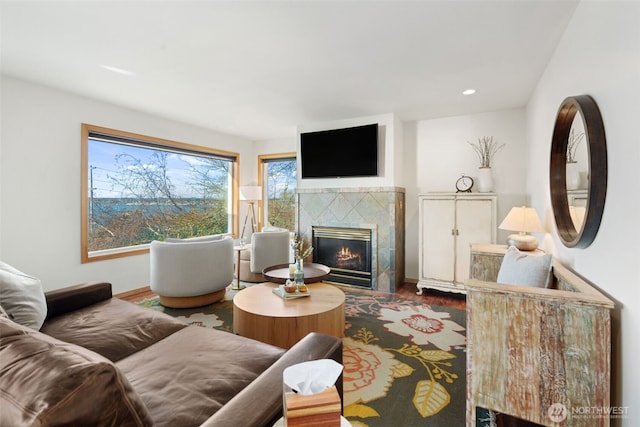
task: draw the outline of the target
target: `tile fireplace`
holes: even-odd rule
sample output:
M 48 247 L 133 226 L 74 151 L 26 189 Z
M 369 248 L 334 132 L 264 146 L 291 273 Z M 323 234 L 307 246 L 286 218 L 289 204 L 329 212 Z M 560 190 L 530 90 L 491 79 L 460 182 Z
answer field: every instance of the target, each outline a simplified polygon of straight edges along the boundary
M 351 188 L 298 188 L 297 198 L 296 221 L 297 229 L 303 239 L 316 248 L 313 242 L 314 227 L 366 230 L 370 235 L 370 270 L 371 284 L 366 286 L 374 290 L 393 293 L 404 282 L 405 211 L 405 189 L 398 187 L 355 187 Z M 346 253 L 340 256 L 348 260 L 353 256 Z

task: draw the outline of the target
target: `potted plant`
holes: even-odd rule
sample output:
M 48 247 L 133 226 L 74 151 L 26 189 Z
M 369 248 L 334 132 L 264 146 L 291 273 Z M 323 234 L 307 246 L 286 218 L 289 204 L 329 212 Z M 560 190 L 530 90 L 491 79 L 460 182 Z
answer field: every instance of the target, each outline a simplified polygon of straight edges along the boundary
M 580 186 L 580 172 L 576 156 L 578 147 L 585 136 L 584 132 L 578 132 L 572 127 L 567 143 L 566 160 L 566 186 L 568 190 L 577 190 Z
M 304 259 L 308 257 L 312 254 L 313 250 L 313 246 L 306 246 L 303 238 L 296 232 L 292 241 L 291 240 L 291 245 L 294 251 L 294 256 L 297 264 L 299 261 L 300 263 L 304 262 Z
M 578 146 L 582 141 L 585 136 L 584 131 L 576 134 L 575 129 L 572 128 L 568 139 L 567 148 L 567 152 L 566 156 L 567 160 L 567 163 L 577 163 L 576 157 L 576 153 Z
M 491 136 L 484 136 L 474 143 L 469 142 L 476 153 L 480 161 L 478 181 L 479 192 L 488 192 L 492 191 L 493 183 L 491 172 L 491 166 L 494 156 L 507 144 L 500 144 Z
M 292 247 L 294 251 L 295 263 L 295 267 L 290 266 L 290 274 L 293 274 L 294 281 L 295 285 L 300 292 L 306 292 L 306 286 L 304 283 L 304 259 L 312 255 L 313 249 L 312 245 L 305 248 L 305 242 L 297 232 L 291 242 Z

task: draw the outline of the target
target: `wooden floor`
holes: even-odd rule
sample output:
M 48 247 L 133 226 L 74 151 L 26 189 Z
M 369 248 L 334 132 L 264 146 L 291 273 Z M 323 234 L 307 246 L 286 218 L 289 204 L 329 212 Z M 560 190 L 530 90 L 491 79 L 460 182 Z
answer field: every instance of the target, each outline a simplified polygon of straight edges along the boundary
M 417 295 L 417 287 L 415 283 L 406 283 L 394 293 L 399 297 L 419 302 L 425 302 L 429 304 L 439 305 L 464 310 L 466 309 L 466 296 L 463 294 L 438 291 L 433 289 L 423 289 L 423 295 Z
M 416 294 L 417 288 L 415 283 L 405 283 L 402 287 L 396 290 L 395 295 L 402 298 L 418 302 L 424 302 L 430 304 L 439 305 L 464 310 L 466 307 L 466 300 L 464 295 L 460 294 L 444 292 L 429 289 L 425 289 L 422 296 Z M 115 295 L 115 296 L 121 299 L 134 302 L 155 296 L 157 295 L 147 287 Z

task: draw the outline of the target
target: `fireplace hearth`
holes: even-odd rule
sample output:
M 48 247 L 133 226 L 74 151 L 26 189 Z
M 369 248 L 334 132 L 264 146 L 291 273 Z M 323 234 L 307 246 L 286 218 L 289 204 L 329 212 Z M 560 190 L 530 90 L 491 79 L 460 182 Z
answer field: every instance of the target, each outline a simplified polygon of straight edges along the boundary
M 349 285 L 368 288 L 372 288 L 372 260 L 371 229 L 312 226 L 312 240 L 314 249 L 313 261 L 329 266 L 331 271 L 325 282 Z

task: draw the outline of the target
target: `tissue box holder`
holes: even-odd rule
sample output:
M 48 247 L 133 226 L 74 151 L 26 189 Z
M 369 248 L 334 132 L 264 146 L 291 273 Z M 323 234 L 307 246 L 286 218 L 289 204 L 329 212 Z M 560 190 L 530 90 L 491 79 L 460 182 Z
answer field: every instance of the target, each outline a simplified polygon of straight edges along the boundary
M 285 426 L 290 427 L 340 427 L 341 421 L 340 417 L 342 408 L 340 397 L 335 386 L 332 386 L 319 393 L 310 395 L 301 395 L 291 391 L 285 391 L 284 396 L 284 408 Z

